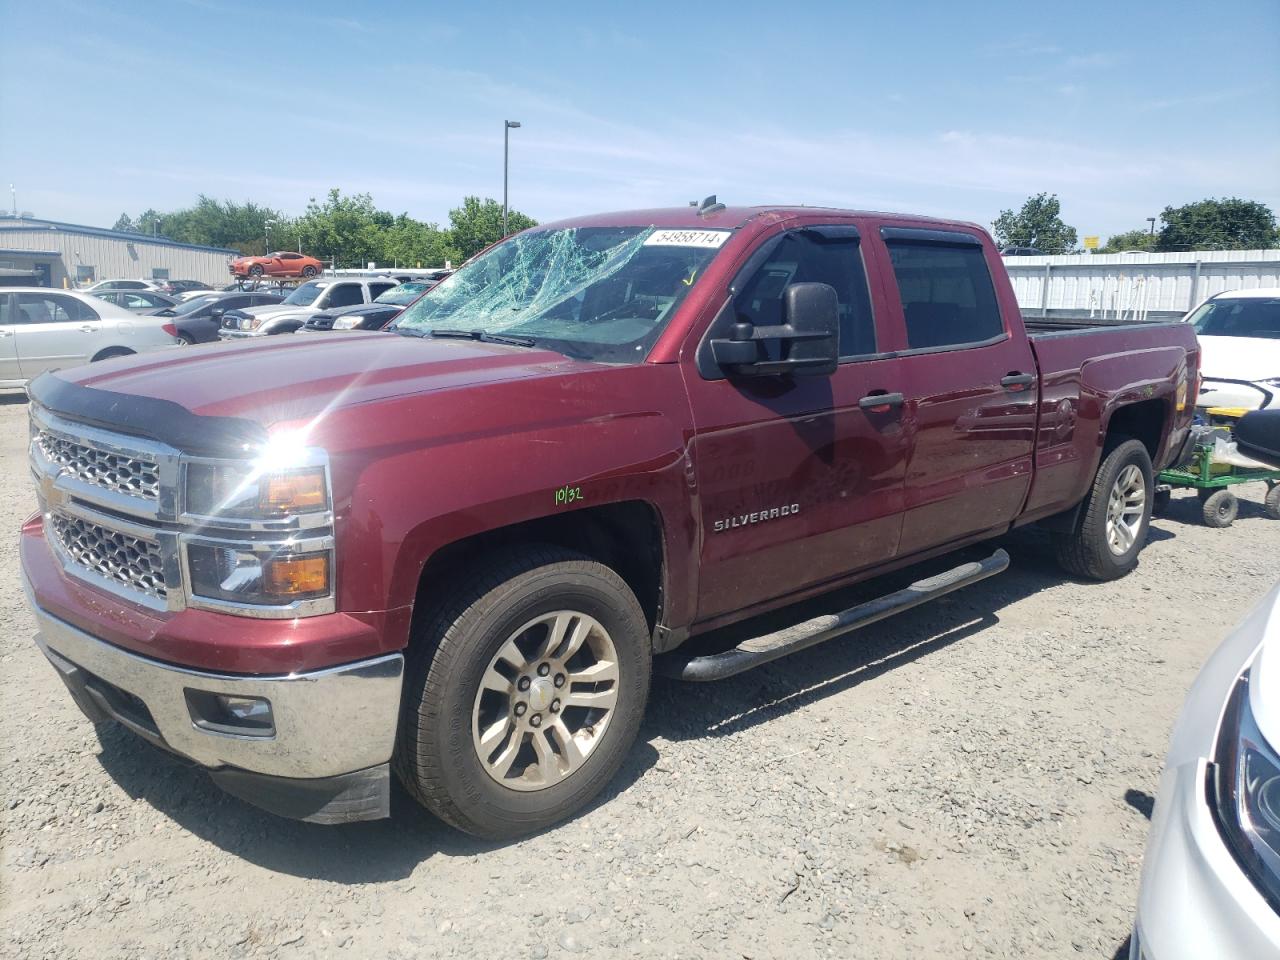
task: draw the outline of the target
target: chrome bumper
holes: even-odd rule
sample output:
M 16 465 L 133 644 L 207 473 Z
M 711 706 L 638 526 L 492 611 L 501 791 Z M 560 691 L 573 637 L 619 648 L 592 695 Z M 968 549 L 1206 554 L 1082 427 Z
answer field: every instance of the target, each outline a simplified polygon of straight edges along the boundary
M 106 643 L 49 614 L 36 605 L 28 592 L 39 630 L 37 642 L 68 685 L 82 710 L 93 719 L 113 718 L 151 741 L 208 768 L 232 767 L 273 777 L 308 779 L 334 777 L 388 763 L 394 747 L 404 660 L 398 653 L 313 672 L 276 676 L 235 676 L 189 670 L 145 658 Z M 188 700 L 187 691 L 262 698 L 270 702 L 274 728 L 269 735 L 240 735 L 200 727 Z

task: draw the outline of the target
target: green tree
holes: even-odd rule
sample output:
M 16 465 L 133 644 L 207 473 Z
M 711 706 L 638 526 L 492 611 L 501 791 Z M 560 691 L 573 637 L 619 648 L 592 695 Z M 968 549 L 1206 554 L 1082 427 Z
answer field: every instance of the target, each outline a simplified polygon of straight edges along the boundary
M 449 215 L 451 227 L 452 243 L 460 258 L 464 260 L 502 238 L 502 207 L 497 201 L 487 198 L 483 200 L 475 196 L 467 196 L 459 208 L 450 210 Z M 508 233 L 514 233 L 537 225 L 537 221 L 515 210 L 508 210 Z
M 1163 226 L 1159 235 L 1157 249 L 1162 251 L 1259 249 L 1272 247 L 1280 243 L 1275 214 L 1265 204 L 1233 198 L 1219 199 L 1210 198 L 1176 208 L 1167 206 L 1162 214 Z
M 993 233 L 1000 247 L 1013 245 L 1034 247 L 1046 254 L 1061 254 L 1071 252 L 1077 245 L 1077 231 L 1064 222 L 1060 215 L 1060 203 L 1056 194 L 1041 193 L 1026 200 L 1018 212 L 1008 209 L 1002 211 L 993 225 Z
M 126 213 L 122 213 L 111 229 L 124 232 L 137 232 L 134 222 Z
M 1109 236 L 1106 245 L 1100 249 L 1098 253 L 1117 253 L 1136 250 L 1143 251 L 1154 251 L 1158 239 L 1146 229 L 1135 229 Z

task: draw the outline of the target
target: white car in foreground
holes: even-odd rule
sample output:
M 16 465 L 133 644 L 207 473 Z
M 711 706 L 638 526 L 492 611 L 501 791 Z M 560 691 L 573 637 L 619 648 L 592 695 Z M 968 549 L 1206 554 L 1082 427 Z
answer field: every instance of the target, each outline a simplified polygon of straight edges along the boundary
M 1130 954 L 1131 960 L 1257 960 L 1280 957 L 1280 759 L 1280 588 L 1278 584 L 1216 651 L 1196 678 L 1175 727 L 1160 784 L 1147 845 Z
M 1202 387 L 1196 406 L 1242 407 L 1251 409 L 1280 407 L 1280 287 L 1223 292 L 1204 302 L 1185 319 L 1195 325 L 1202 350 L 1201 363 Z
M 178 347 L 176 326 L 167 318 L 140 315 L 95 297 L 76 292 L 39 287 L 0 287 L 0 388 L 19 387 L 45 371 L 65 368 L 112 357 Z

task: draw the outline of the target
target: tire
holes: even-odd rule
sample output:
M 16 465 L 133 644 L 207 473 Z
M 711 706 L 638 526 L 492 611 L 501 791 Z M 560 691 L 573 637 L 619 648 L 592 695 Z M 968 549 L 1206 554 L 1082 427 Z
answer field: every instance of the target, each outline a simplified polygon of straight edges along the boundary
M 195 339 L 189 334 L 181 331 L 177 334 L 176 338 L 181 346 L 190 346 L 196 343 Z
M 1163 516 L 1167 511 L 1171 503 L 1172 497 L 1172 491 L 1167 489 L 1165 490 L 1157 490 L 1154 495 L 1153 502 L 1153 515 L 1158 516 Z
M 1217 528 L 1229 527 L 1237 517 L 1238 511 L 1238 498 L 1228 489 L 1223 488 L 1214 491 L 1202 501 L 1202 519 L 1206 526 Z
M 111 347 L 103 350 L 98 354 L 94 356 L 90 362 L 96 362 L 109 359 L 132 355 L 136 352 L 126 347 Z
M 302 269 L 302 276 L 305 278 L 310 279 L 316 276 L 318 271 L 314 266 L 308 265 Z
M 571 551 L 553 547 L 525 547 L 489 560 L 449 586 L 439 585 L 443 602 L 427 607 L 416 617 L 410 645 L 394 767 L 409 793 L 440 819 L 469 834 L 492 840 L 510 839 L 532 833 L 565 819 L 584 808 L 616 774 L 638 734 L 649 690 L 651 651 L 647 621 L 632 591 L 611 568 Z M 580 650 L 545 679 L 538 674 L 540 654 L 519 670 L 502 658 L 518 638 L 530 650 L 554 635 L 540 623 L 567 613 L 577 615 L 564 635 L 577 637 L 577 624 L 591 624 Z M 573 677 L 583 670 L 579 656 L 593 660 L 602 641 L 613 654 L 615 677 L 582 694 Z M 591 696 L 603 686 L 615 692 L 613 707 L 606 714 L 546 697 Z M 543 750 L 580 721 L 568 751 L 556 747 L 553 767 L 533 760 L 536 735 L 542 737 Z M 499 727 L 513 731 L 483 750 L 481 733 Z M 509 683 L 503 691 L 481 689 L 484 676 Z M 532 677 L 536 685 L 525 694 L 515 690 Z M 545 715 L 547 729 L 534 731 L 529 726 Z M 559 688 L 560 669 L 568 680 Z M 596 670 L 604 657 L 585 670 Z M 567 761 L 569 773 L 558 772 Z
M 1138 440 L 1124 440 L 1106 453 L 1098 469 L 1074 530 L 1058 537 L 1055 544 L 1058 562 L 1068 572 L 1081 578 L 1099 581 L 1113 580 L 1128 574 L 1136 565 L 1139 554 L 1146 541 L 1154 498 L 1154 486 L 1152 465 L 1146 447 Z M 1143 496 L 1139 512 L 1131 516 L 1127 511 L 1138 504 L 1124 500 L 1125 535 L 1118 538 L 1123 550 L 1112 546 L 1113 540 L 1110 511 L 1113 496 L 1122 478 L 1133 480 L 1140 477 Z
M 1280 520 L 1280 484 L 1273 484 L 1269 489 L 1264 500 L 1264 510 L 1267 516 L 1272 519 Z
M 258 278 L 263 276 L 264 272 L 264 268 L 259 264 L 254 264 L 249 267 L 248 272 L 249 277 Z

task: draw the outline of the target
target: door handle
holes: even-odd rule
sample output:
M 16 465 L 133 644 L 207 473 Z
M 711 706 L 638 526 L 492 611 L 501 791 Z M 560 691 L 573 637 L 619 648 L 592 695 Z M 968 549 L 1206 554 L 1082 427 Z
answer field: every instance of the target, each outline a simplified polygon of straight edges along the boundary
M 7 329 L 0 329 L 0 338 L 9 337 L 14 335 L 14 331 Z
M 92 325 L 86 324 L 79 327 L 80 331 L 84 333 L 93 333 L 94 329 Z
M 1033 384 L 1036 380 L 1035 374 L 1025 374 L 1017 372 L 1012 372 L 1000 379 L 1001 385 L 1012 392 L 1018 392 Z
M 890 393 L 881 391 L 872 393 L 861 398 L 858 402 L 860 408 L 870 413 L 883 414 L 900 407 L 904 404 L 904 395 L 899 392 Z

